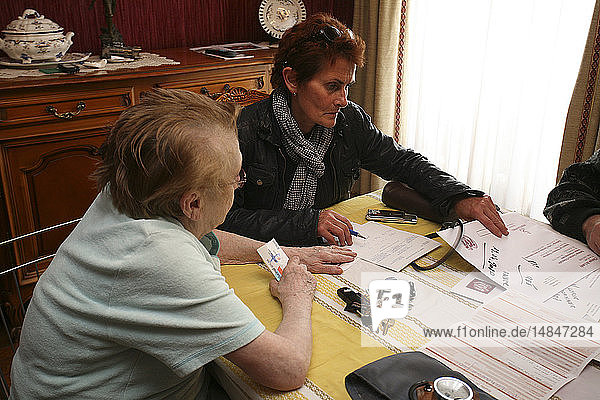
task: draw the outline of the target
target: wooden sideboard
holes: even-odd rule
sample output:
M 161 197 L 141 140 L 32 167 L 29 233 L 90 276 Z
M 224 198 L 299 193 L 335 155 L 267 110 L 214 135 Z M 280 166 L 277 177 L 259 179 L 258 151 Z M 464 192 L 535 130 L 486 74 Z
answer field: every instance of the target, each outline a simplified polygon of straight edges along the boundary
M 273 50 L 258 50 L 253 52 L 255 58 L 236 60 L 222 60 L 184 49 L 164 49 L 151 52 L 177 61 L 181 64 L 110 71 L 96 71 L 69 75 L 57 74 L 36 78 L 0 79 L 0 171 L 2 183 L 0 197 L 0 241 L 62 222 L 81 217 L 97 193 L 94 182 L 89 178 L 98 160 L 98 150 L 105 138 L 108 126 L 128 107 L 138 102 L 141 93 L 156 87 L 183 89 L 204 93 L 219 93 L 233 86 L 271 92 L 270 78 Z M 0 249 L 0 271 L 22 262 L 53 253 L 74 226 L 25 240 L 9 249 Z M 37 281 L 36 271 L 33 267 L 18 276 L 18 282 L 22 289 Z M 1 292 L 4 298 L 14 296 L 13 283 L 4 282 Z M 42 263 L 37 270 L 43 270 L 46 265 Z M 66 113 L 74 114 L 70 119 Z

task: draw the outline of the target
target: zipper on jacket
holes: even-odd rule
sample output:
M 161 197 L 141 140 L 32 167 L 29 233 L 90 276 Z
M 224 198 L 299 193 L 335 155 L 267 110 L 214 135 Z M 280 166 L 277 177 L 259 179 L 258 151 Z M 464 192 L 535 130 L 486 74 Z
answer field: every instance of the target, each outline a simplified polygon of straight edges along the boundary
M 277 146 L 277 148 L 281 157 L 283 161 L 283 170 L 282 181 L 281 185 L 283 188 L 283 203 L 284 205 L 285 201 L 287 194 L 285 191 L 286 168 L 286 159 L 282 151 L 280 146 Z
M 337 203 L 340 199 L 338 192 L 339 189 L 337 183 L 337 173 L 334 162 L 333 161 L 333 156 L 334 150 L 336 146 L 336 142 L 332 140 L 330 155 L 330 161 L 332 168 L 333 183 L 334 189 L 334 199 L 335 199 Z

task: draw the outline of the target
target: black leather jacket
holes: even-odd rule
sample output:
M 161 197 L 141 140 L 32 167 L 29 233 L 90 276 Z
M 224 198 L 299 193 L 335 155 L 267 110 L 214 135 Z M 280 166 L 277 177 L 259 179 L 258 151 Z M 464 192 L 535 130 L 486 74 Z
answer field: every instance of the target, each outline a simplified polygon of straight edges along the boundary
M 351 102 L 339 114 L 334 130 L 334 138 L 325 155 L 325 174 L 318 180 L 314 208 L 298 211 L 286 210 L 282 208 L 296 167 L 295 163 L 286 153 L 281 140 L 282 133 L 275 118 L 272 106 L 272 99 L 268 98 L 243 109 L 237 121 L 240 147 L 243 158 L 242 167 L 247 175 L 247 182 L 243 188 L 236 190 L 234 203 L 224 223 L 218 228 L 263 241 L 275 238 L 279 244 L 301 246 L 319 244 L 317 229 L 319 211 L 338 202 L 349 198 L 352 185 L 358 178 L 361 167 L 385 179 L 404 182 L 424 195 L 444 215 L 448 215 L 454 201 L 461 196 L 482 195 L 477 191 L 473 191 L 429 162 L 425 157 L 409 149 L 405 149 L 375 127 L 370 118 L 359 106 Z
M 558 185 L 549 193 L 546 206 L 543 212 L 554 228 L 561 233 L 586 243 L 586 239 L 582 229 L 583 224 L 587 218 L 593 215 L 600 214 L 600 150 L 597 150 L 587 161 L 573 164 L 565 169 Z

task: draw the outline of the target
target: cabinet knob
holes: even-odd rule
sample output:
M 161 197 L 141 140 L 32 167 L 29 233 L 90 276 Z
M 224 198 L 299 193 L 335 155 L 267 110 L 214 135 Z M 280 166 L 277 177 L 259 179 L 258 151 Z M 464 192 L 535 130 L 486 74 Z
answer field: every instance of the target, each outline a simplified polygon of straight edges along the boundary
M 82 101 L 79 101 L 76 107 L 76 111 L 72 112 L 58 113 L 58 112 L 55 106 L 49 105 L 46 107 L 46 111 L 51 114 L 58 118 L 63 119 L 71 119 L 79 114 L 86 108 L 86 104 Z

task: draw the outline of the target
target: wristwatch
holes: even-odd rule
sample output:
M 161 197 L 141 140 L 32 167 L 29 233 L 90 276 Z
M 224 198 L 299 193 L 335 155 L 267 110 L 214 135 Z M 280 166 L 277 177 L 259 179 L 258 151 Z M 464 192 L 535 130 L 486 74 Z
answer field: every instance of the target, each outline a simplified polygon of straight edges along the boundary
M 302 0 L 262 0 L 258 10 L 259 21 L 264 30 L 270 35 L 275 38 L 280 39 L 285 31 L 300 22 L 306 20 L 306 9 Z

